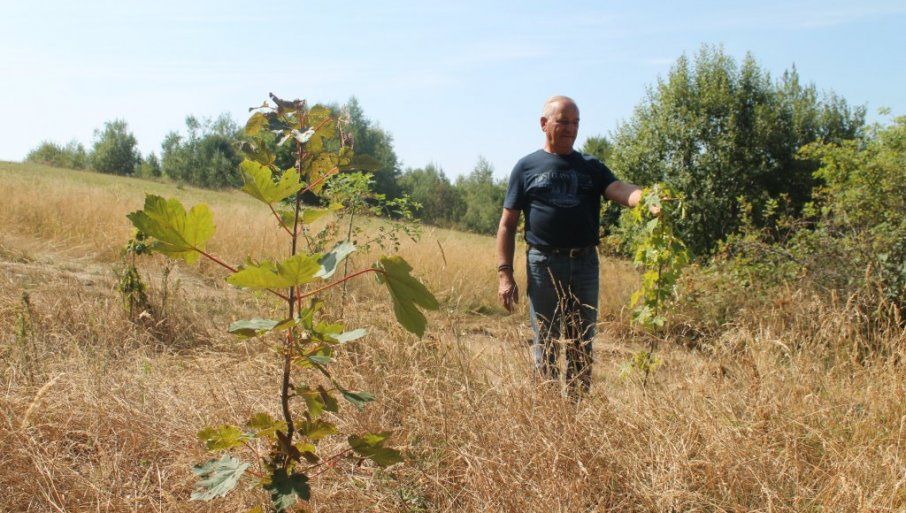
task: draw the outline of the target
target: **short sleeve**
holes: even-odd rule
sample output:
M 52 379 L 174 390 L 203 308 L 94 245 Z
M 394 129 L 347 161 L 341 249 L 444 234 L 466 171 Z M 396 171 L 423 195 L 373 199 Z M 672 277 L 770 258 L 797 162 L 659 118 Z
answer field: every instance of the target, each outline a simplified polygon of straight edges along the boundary
M 523 183 L 523 166 L 521 160 L 514 167 L 511 173 L 506 194 L 504 201 L 503 207 L 507 209 L 520 210 L 524 210 L 525 197 Z
M 603 191 L 607 189 L 608 186 L 617 181 L 617 179 L 610 169 L 602 162 L 596 160 L 601 170 L 601 175 L 603 180 L 603 184 L 601 190 L 603 195 Z
M 590 155 L 583 155 L 583 157 L 595 174 L 597 179 L 600 180 L 601 186 L 600 190 L 602 195 L 609 185 L 617 181 L 617 179 L 610 169 L 600 160 Z

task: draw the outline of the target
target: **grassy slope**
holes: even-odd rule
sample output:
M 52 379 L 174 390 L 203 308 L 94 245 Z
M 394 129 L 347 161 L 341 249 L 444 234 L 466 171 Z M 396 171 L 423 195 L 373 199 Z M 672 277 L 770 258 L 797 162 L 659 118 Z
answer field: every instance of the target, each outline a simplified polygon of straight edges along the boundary
M 445 302 L 424 341 L 416 341 L 396 328 L 368 282 L 354 288 L 342 313 L 350 326 L 371 326 L 371 335 L 340 358 L 339 372 L 349 384 L 374 392 L 381 399 L 363 414 L 343 414 L 341 430 L 392 429 L 395 443 L 406 448 L 410 461 L 387 472 L 343 466 L 317 480 L 313 511 L 809 511 L 902 511 L 906 506 L 906 376 L 893 357 L 859 365 L 848 359 L 848 313 L 793 291 L 781 307 L 751 313 L 752 321 L 727 328 L 704 354 L 671 347 L 661 350 L 665 362 L 648 391 L 616 375 L 633 344 L 620 311 L 635 280 L 624 264 L 609 261 L 602 268 L 603 323 L 596 344 L 596 383 L 592 396 L 577 408 L 533 384 L 525 341 L 529 334 L 525 310 L 512 317 L 472 313 L 494 310 L 493 241 L 489 238 L 427 228 L 419 244 L 406 244 L 401 251 Z M 206 424 L 241 421 L 255 411 L 277 412 L 277 362 L 261 342 L 238 343 L 223 334 L 229 320 L 268 311 L 269 303 L 224 287 L 219 270 L 209 265 L 168 270 L 158 258 L 142 263 L 151 284 L 152 314 L 136 324 L 128 321 L 112 288 L 118 249 L 131 233 L 124 214 L 139 207 L 145 191 L 212 205 L 218 229 L 211 249 L 229 260 L 280 254 L 282 239 L 264 211 L 240 193 L 211 192 L 126 178 L 0 162 L 0 385 L 0 454 L 0 511 L 246 511 L 259 498 L 247 492 L 206 506 L 185 502 L 193 480 L 188 466 L 204 457 L 193 433 Z M 885 334 L 902 348 L 903 332 Z

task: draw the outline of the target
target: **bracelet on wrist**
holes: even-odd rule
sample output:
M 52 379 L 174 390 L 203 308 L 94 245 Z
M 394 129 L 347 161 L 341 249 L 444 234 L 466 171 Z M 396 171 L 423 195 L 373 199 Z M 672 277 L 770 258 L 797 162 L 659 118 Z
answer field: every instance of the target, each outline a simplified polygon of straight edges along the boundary
M 497 270 L 498 272 L 506 270 L 513 271 L 513 266 L 510 264 L 501 264 L 497 266 Z

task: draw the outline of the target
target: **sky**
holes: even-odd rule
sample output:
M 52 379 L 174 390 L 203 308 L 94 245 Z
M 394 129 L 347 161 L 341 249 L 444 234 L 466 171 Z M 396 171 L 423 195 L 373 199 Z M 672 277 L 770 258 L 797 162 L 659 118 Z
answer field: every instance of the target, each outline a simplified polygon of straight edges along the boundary
M 42 141 L 80 141 L 89 149 L 96 130 L 112 119 L 125 119 L 144 153 L 160 152 L 160 143 L 167 132 L 185 130 L 185 116 L 214 117 L 226 112 L 241 124 L 271 91 L 282 97 L 341 103 L 355 95 L 367 116 L 393 136 L 394 147 L 404 167 L 420 167 L 433 162 L 452 177 L 471 172 L 480 156 L 490 161 L 498 177 L 506 177 L 518 158 L 540 147 L 543 141 L 538 122 L 543 101 L 554 93 L 574 97 L 581 110 L 579 145 L 587 136 L 606 135 L 631 118 L 633 109 L 682 54 L 693 56 L 703 44 L 720 45 L 739 62 L 748 52 L 775 78 L 795 64 L 802 81 L 843 96 L 853 105 L 866 105 L 871 120 L 884 120 L 878 108 L 889 107 L 895 116 L 906 113 L 906 1 L 721 1 L 473 2 L 394 1 L 296 2 L 170 1 L 0 1 L 0 160 L 21 160 Z

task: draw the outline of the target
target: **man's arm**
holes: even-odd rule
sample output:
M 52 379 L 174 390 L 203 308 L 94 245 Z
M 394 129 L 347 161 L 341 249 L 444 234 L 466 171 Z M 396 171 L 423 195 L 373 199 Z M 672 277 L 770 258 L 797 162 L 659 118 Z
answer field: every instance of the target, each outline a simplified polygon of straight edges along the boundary
M 508 311 L 512 312 L 515 305 L 518 301 L 518 288 L 513 276 L 513 265 L 515 246 L 515 239 L 520 214 L 519 210 L 503 208 L 496 239 L 496 246 L 499 282 L 498 297 L 501 303 Z
M 642 189 L 634 184 L 619 181 L 615 181 L 608 186 L 605 190 L 605 196 L 606 198 L 619 204 L 631 208 L 637 206 L 641 199 L 642 193 Z

